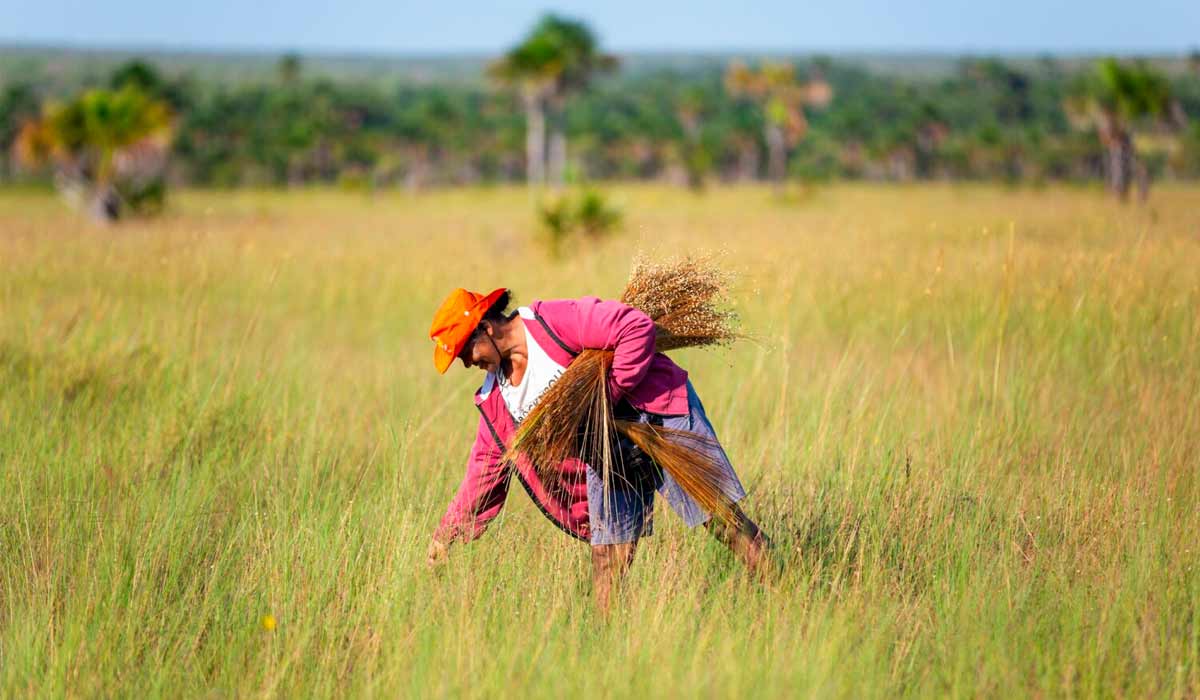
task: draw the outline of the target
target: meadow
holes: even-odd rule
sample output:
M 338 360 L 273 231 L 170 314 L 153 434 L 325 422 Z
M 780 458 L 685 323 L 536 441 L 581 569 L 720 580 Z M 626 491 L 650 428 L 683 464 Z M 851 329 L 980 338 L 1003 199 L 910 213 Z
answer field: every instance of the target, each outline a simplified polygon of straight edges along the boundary
M 5 697 L 174 696 L 462 696 L 1187 697 L 1200 695 L 1200 215 L 1200 186 L 1162 185 L 1146 207 L 1116 205 L 1094 189 L 1009 189 L 978 185 L 871 186 L 845 184 L 774 198 L 766 188 L 711 189 L 705 196 L 650 185 L 613 187 L 626 227 L 610 241 L 572 244 L 563 260 L 549 260 L 538 247 L 531 195 L 516 187 L 370 195 L 325 190 L 177 192 L 165 216 L 104 229 L 87 224 L 47 193 L 0 191 L 0 695 Z M 427 539 L 460 480 L 478 416 L 470 398 L 482 375 L 458 367 L 437 376 L 426 331 L 432 311 L 451 288 L 513 287 L 519 301 L 589 294 L 618 296 L 635 253 L 660 256 L 719 250 L 740 279 L 733 296 L 750 339 L 728 349 L 679 352 L 750 494 L 745 508 L 771 535 L 788 567 L 772 586 L 758 585 L 705 533 L 687 531 L 663 505 L 612 617 L 602 619 L 591 606 L 588 548 L 560 534 L 514 486 L 504 513 L 480 541 L 455 549 L 442 570 L 425 567 Z

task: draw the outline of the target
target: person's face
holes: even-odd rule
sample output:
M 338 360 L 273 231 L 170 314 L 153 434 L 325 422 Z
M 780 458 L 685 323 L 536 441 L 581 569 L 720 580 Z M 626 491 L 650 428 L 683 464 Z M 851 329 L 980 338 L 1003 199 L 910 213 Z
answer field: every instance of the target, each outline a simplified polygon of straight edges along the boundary
M 458 356 L 465 368 L 476 367 L 487 372 L 495 372 L 499 369 L 502 359 L 492 338 L 493 330 L 491 323 L 484 321 L 481 329 L 472 336 Z

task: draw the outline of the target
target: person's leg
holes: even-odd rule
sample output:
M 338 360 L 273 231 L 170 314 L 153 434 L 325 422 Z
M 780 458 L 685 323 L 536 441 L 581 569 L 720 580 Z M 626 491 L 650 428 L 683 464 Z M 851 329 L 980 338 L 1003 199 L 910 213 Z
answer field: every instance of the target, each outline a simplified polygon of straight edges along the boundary
M 629 483 L 622 478 L 610 477 L 608 485 L 590 465 L 587 469 L 589 516 L 593 572 L 593 594 L 598 609 L 605 615 L 609 611 L 613 594 L 632 563 L 640 537 L 653 531 L 650 519 L 653 509 L 654 491 L 642 485 Z
M 703 524 L 711 535 L 729 548 L 753 575 L 761 579 L 769 575 L 771 543 L 769 539 L 753 521 L 738 506 L 734 505 L 735 522 L 729 522 L 716 518 L 711 518 Z
M 632 563 L 637 547 L 637 540 L 627 543 L 603 545 L 593 545 L 592 550 L 593 578 L 593 592 L 597 607 L 602 614 L 607 614 L 610 609 L 610 602 L 613 590 L 617 587 Z
M 709 516 L 668 474 L 660 491 L 689 527 L 702 523 L 711 535 L 729 548 L 754 576 L 761 578 L 766 576 L 770 567 L 770 540 L 736 503 L 745 498 L 745 491 L 719 441 L 699 397 L 688 381 L 689 416 L 666 417 L 663 423 L 666 427 L 697 433 L 709 441 L 707 451 L 715 461 L 725 466 L 722 489 L 733 502 L 734 521 L 729 522 Z

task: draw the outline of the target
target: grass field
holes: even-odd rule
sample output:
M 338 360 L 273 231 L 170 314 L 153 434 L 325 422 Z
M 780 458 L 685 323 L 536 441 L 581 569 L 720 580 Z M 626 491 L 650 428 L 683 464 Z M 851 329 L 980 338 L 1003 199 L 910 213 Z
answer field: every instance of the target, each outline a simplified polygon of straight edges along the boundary
M 179 194 L 164 219 L 103 230 L 82 223 L 47 194 L 0 192 L 0 694 L 6 697 L 238 695 L 675 696 L 1056 696 L 1197 697 L 1200 687 L 1200 188 L 1160 187 L 1148 208 L 1119 207 L 1092 190 L 841 186 L 818 190 L 782 204 L 760 189 L 715 190 L 703 197 L 646 186 L 614 189 L 628 222 L 619 238 L 550 263 L 532 242 L 532 205 L 522 189 L 369 196 L 330 192 Z M 680 353 L 750 493 L 748 506 L 791 563 L 774 591 L 753 584 L 723 549 L 662 511 L 615 614 L 605 621 L 591 607 L 587 548 L 558 533 L 515 488 L 505 512 L 480 541 L 455 550 L 442 572 L 425 569 L 425 543 L 459 481 L 477 417 L 470 400 L 479 372 L 434 373 L 426 331 L 433 308 L 452 287 L 512 286 L 521 300 L 621 291 L 632 254 L 722 249 L 741 276 L 736 303 L 753 340 L 722 351 Z

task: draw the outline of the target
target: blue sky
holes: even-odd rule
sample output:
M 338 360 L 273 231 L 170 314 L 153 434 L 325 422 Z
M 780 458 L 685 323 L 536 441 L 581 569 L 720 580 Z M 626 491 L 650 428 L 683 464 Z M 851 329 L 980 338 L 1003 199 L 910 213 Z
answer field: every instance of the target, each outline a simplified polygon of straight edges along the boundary
M 198 0 L 0 0 L 0 41 L 162 48 L 232 48 L 270 51 L 284 49 L 402 53 L 494 52 L 513 42 L 543 11 L 552 10 L 588 20 L 611 51 L 705 49 L 815 51 L 860 50 L 920 50 L 990 52 L 1180 52 L 1200 45 L 1200 0 L 1142 0 L 1132 3 L 1113 0 L 927 0 L 920 2 L 890 2 L 886 0 L 836 0 L 824 2 L 677 0 L 595 0 L 591 2 L 406 2 L 402 0 Z

